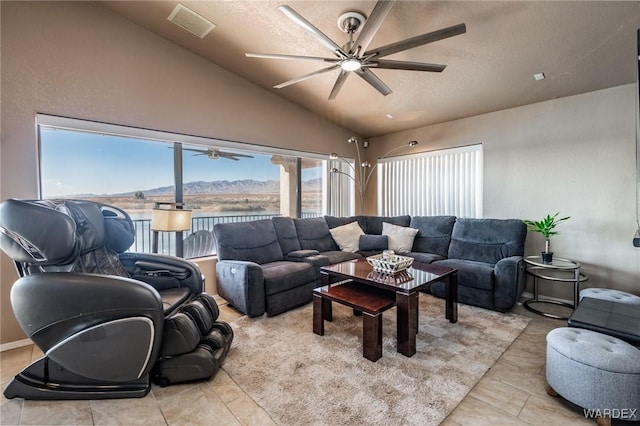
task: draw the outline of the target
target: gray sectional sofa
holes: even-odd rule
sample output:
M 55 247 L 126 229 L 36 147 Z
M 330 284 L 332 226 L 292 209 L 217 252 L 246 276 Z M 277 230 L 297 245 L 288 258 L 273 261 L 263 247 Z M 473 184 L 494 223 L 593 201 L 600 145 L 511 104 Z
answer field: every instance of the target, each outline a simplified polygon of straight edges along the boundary
M 251 317 L 278 314 L 312 301 L 312 288 L 320 286 L 320 267 L 379 253 L 385 248 L 386 237 L 381 236 L 385 222 L 393 225 L 417 229 L 411 251 L 401 254 L 412 257 L 421 262 L 448 266 L 458 270 L 458 302 L 504 312 L 512 309 L 525 287 L 523 260 L 526 227 L 520 219 L 465 219 L 452 216 L 404 216 L 390 217 L 368 216 L 339 217 L 327 216 L 315 218 L 276 217 L 272 219 L 249 222 L 217 224 L 213 228 L 217 243 L 218 261 L 216 271 L 219 294 L 233 306 Z M 365 235 L 360 237 L 360 247 L 367 249 L 350 252 L 341 250 L 331 234 L 331 230 L 356 221 Z M 444 283 L 434 283 L 429 290 L 438 297 L 444 297 Z

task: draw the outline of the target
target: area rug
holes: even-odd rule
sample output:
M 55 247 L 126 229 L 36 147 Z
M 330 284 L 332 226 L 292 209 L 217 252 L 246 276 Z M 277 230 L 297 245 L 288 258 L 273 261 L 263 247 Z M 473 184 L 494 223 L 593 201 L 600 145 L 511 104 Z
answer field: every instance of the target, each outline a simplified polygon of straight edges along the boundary
M 383 313 L 383 357 L 374 363 L 362 357 L 362 318 L 354 316 L 352 309 L 333 303 L 333 322 L 325 322 L 325 336 L 312 334 L 312 304 L 273 317 L 241 318 L 232 324 L 235 334 L 234 343 L 223 367 L 235 382 L 280 425 L 437 425 L 451 412 L 524 329 L 530 320 L 514 314 L 504 314 L 460 304 L 458 322 L 453 324 L 444 318 L 444 300 L 422 293 L 419 304 L 419 332 L 417 338 L 417 353 L 410 359 L 396 352 L 396 308 Z

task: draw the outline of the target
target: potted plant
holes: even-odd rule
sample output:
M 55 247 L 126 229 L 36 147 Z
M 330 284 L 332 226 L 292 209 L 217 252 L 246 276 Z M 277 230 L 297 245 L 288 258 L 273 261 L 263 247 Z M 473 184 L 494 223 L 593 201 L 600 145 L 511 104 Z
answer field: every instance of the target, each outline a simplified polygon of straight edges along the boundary
M 540 232 L 543 236 L 545 240 L 545 251 L 541 253 L 543 262 L 548 264 L 552 262 L 553 254 L 550 250 L 550 237 L 559 233 L 554 230 L 558 224 L 571 218 L 570 216 L 558 218 L 560 212 L 558 212 L 552 216 L 548 215 L 540 221 L 523 220 L 523 221 L 530 231 L 536 232 Z

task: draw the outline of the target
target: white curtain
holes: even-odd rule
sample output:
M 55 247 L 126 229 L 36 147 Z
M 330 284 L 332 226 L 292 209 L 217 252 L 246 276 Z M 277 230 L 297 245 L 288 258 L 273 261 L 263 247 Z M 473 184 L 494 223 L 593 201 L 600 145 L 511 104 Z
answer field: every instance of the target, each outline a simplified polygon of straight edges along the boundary
M 378 184 L 378 211 L 380 215 L 391 216 L 407 214 L 415 216 L 454 215 L 458 217 L 477 218 L 482 217 L 483 160 L 483 150 L 482 143 L 458 148 L 434 151 L 379 160 L 377 180 Z

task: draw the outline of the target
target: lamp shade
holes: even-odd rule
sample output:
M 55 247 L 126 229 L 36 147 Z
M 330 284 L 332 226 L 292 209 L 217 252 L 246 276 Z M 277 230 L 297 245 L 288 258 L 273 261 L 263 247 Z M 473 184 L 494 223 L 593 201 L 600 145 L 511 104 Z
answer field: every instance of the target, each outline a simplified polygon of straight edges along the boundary
M 189 230 L 191 228 L 192 210 L 174 209 L 168 209 L 154 208 L 152 211 L 151 230 L 155 231 L 176 232 Z

